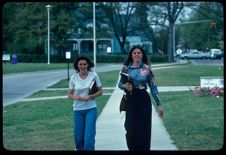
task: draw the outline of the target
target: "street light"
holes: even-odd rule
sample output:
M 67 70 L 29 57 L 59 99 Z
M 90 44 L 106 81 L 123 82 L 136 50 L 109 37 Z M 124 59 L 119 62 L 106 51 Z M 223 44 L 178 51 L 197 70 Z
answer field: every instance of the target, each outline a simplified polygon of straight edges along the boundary
M 94 64 L 96 67 L 96 29 L 95 24 L 96 26 L 95 21 L 96 23 L 95 14 L 95 2 L 93 2 L 93 41 L 94 55 L 93 54 L 94 58 Z M 94 70 L 95 72 L 95 68 L 94 66 Z
M 51 5 L 46 5 L 47 10 L 48 14 L 48 63 L 46 64 L 50 64 L 50 21 L 49 23 L 50 13 Z

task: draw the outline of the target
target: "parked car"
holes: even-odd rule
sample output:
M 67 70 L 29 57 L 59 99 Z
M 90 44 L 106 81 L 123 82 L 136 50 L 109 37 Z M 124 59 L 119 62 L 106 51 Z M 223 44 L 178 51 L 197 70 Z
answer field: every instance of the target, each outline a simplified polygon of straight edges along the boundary
M 220 59 L 224 58 L 224 52 L 223 51 L 219 54 L 214 55 L 216 56 L 216 59 Z
M 183 59 L 206 59 L 207 58 L 207 54 L 204 53 L 200 51 L 190 51 L 192 52 L 182 53 L 180 56 L 180 58 Z
M 216 57 L 216 55 L 218 55 L 222 53 L 223 52 L 219 49 L 210 49 L 210 51 L 208 53 L 208 57 L 212 59 L 215 59 Z

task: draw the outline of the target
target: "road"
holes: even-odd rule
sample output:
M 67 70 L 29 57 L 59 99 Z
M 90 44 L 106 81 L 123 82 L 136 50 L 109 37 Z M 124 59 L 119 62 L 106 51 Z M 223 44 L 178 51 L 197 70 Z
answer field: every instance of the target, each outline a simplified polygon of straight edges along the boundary
M 9 105 L 15 103 L 24 98 L 38 91 L 46 88 L 49 86 L 54 84 L 63 79 L 67 78 L 67 71 L 66 69 L 64 70 L 42 71 L 38 72 L 22 73 L 18 74 L 14 74 L 3 76 L 3 106 Z M 96 72 L 104 72 L 116 70 L 120 70 L 122 66 L 123 65 L 110 64 L 109 65 L 98 67 L 96 67 Z M 73 75 L 74 69 L 70 70 L 69 75 Z

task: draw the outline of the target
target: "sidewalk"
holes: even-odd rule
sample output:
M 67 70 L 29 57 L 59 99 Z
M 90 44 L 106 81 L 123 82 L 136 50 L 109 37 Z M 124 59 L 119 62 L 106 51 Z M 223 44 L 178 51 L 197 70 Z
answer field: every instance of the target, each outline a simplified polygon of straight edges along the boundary
M 124 92 L 117 87 L 115 87 L 115 89 L 97 120 L 95 149 L 98 150 L 128 150 L 126 142 L 124 124 L 125 118 L 125 114 L 123 111 L 120 115 L 119 108 L 119 103 L 123 93 Z M 163 124 L 163 123 L 155 109 L 152 104 L 152 131 L 151 146 L 151 150 L 177 150 L 177 149 L 170 137 Z M 159 91 L 159 92 L 168 91 L 181 91 L 188 90 L 192 87 L 187 86 L 177 87 L 170 86 L 172 87 L 158 87 Z M 151 103 L 155 104 L 155 100 Z

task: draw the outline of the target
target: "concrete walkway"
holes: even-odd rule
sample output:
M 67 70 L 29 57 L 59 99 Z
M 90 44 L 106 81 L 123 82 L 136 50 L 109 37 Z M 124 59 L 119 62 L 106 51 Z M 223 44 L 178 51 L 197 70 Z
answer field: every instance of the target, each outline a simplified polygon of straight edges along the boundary
M 120 115 L 119 108 L 119 103 L 123 93 L 123 91 L 116 87 L 113 93 L 109 99 L 107 103 L 99 117 L 98 116 L 96 131 L 96 140 L 95 149 L 98 150 L 128 150 L 126 142 L 125 134 L 126 132 L 124 128 L 125 114 L 123 111 Z M 176 146 L 175 146 L 164 126 L 162 121 L 158 115 L 158 114 L 153 106 L 152 109 L 152 133 L 151 146 L 151 150 L 177 150 Z

